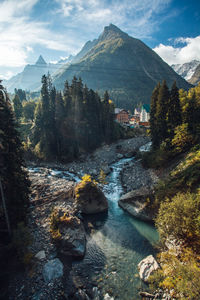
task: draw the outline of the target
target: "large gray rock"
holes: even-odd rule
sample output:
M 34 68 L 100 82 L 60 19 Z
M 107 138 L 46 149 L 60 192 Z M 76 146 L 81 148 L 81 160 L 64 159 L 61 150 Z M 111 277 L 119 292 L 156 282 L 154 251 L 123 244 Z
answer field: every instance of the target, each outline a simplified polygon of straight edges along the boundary
M 86 235 L 84 227 L 80 219 L 61 208 L 56 208 L 57 213 L 60 220 L 58 224 L 58 228 L 61 236 L 60 237 L 56 242 L 61 253 L 62 253 L 69 256 L 79 257 L 83 257 L 85 253 L 86 247 Z
M 44 250 L 42 250 L 38 252 L 35 256 L 35 258 L 39 259 L 37 260 L 42 260 L 46 258 L 46 255 Z
M 144 221 L 152 221 L 155 217 L 154 213 L 152 209 L 149 205 L 149 201 L 152 199 L 153 195 L 153 191 L 148 188 L 143 187 L 141 188 L 127 193 L 120 198 L 118 202 L 119 206 L 129 213 L 133 216 L 140 219 Z
M 63 265 L 61 261 L 57 258 L 54 259 L 49 261 L 44 265 L 43 272 L 43 277 L 45 281 L 47 283 L 53 280 L 62 276 L 63 276 Z
M 75 187 L 75 191 L 74 193 L 77 204 L 80 209 L 82 213 L 89 214 L 93 214 L 103 212 L 108 210 L 108 202 L 105 196 L 98 186 L 92 182 L 88 181 L 89 182 L 81 182 Z
M 153 272 L 160 268 L 159 265 L 155 259 L 152 255 L 150 255 L 145 258 L 138 264 L 139 274 L 140 278 L 144 281 L 147 282 L 149 277 L 152 273 Z

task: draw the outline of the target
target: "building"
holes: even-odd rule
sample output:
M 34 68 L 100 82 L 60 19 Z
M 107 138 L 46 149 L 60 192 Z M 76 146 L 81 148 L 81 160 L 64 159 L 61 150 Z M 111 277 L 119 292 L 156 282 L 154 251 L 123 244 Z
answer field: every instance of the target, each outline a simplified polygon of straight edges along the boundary
M 134 111 L 134 116 L 139 117 L 140 117 L 141 109 L 139 108 L 135 108 Z
M 140 122 L 144 123 L 149 122 L 150 116 L 150 106 L 148 104 L 144 104 L 141 109 L 140 118 Z
M 114 110 L 115 116 L 115 120 L 120 123 L 129 123 L 129 115 L 128 111 L 124 110 L 125 109 L 115 108 L 115 112 Z

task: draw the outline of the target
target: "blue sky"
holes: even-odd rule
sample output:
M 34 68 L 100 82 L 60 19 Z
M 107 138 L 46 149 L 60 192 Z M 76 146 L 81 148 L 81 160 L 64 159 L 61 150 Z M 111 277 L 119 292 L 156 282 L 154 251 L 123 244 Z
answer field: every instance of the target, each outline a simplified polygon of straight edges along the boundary
M 71 54 L 75 54 L 79 51 L 86 41 L 97 38 L 102 31 L 104 27 L 112 23 L 130 35 L 140 39 L 153 49 L 166 61 L 170 64 L 175 63 L 183 63 L 196 59 L 200 60 L 200 0 L 100 0 L 0 0 L 0 7 L 1 11 L 0 22 L 0 77 L 6 78 L 22 70 L 27 63 L 33 64 L 41 53 L 46 61 L 56 61 Z

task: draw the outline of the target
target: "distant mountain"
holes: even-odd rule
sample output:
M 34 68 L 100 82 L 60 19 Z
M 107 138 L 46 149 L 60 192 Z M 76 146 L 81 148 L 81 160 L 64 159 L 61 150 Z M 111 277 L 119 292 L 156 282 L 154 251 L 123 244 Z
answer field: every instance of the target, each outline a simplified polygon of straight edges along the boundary
M 66 59 L 61 60 L 55 64 L 51 63 L 46 63 L 46 62 L 42 56 L 40 55 L 35 64 L 31 65 L 30 64 L 26 65 L 23 71 L 14 76 L 8 80 L 4 80 L 4 84 L 7 89 L 9 92 L 13 92 L 15 88 L 26 90 L 34 91 L 39 89 L 41 85 L 41 77 L 49 72 L 50 74 L 54 73 L 57 69 L 61 68 L 62 65 L 66 65 L 66 63 L 71 61 L 74 58 L 71 56 Z
M 187 63 L 181 64 L 174 64 L 170 66 L 176 71 L 174 72 L 176 72 L 186 80 L 189 80 L 191 78 L 195 71 L 197 66 L 200 64 L 200 61 L 194 60 L 192 61 Z
M 199 64 L 196 68 L 194 73 L 190 80 L 188 80 L 191 84 L 195 85 L 199 83 L 200 81 L 200 62 Z
M 89 49 L 79 61 L 62 67 L 53 78 L 53 82 L 58 89 L 63 89 L 65 80 L 71 81 L 74 75 L 77 77 L 81 77 L 88 87 L 98 91 L 102 95 L 105 90 L 109 91 L 110 96 L 114 101 L 117 107 L 121 107 L 132 110 L 137 102 L 149 103 L 153 88 L 159 81 L 166 80 L 170 87 L 175 79 L 179 88 L 187 89 L 191 86 L 168 65 L 152 50 L 139 40 L 131 37 L 112 24 L 104 28 L 103 32 L 98 39 L 88 43 L 83 47 L 82 51 L 89 46 Z

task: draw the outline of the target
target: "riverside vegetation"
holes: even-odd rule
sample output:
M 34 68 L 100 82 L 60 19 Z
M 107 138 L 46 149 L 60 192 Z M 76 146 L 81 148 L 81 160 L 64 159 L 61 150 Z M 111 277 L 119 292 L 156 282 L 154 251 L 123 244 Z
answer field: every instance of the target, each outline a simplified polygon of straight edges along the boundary
M 158 256 L 161 268 L 152 275 L 150 280 L 152 289 L 161 288 L 170 292 L 171 296 L 177 299 L 199 299 L 200 295 L 200 285 L 199 281 L 200 271 L 200 196 L 199 192 L 200 174 L 200 149 L 199 145 L 200 137 L 200 84 L 187 92 L 177 89 L 175 83 L 170 92 L 164 81 L 161 86 L 159 83 L 153 92 L 151 101 L 150 130 L 152 141 L 152 150 L 143 156 L 143 163 L 145 166 L 157 169 L 158 174 L 164 174 L 168 168 L 168 176 L 163 176 L 163 179 L 159 181 L 155 189 L 155 195 L 153 203 L 151 203 L 153 209 L 157 210 L 157 215 L 155 222 L 160 235 L 161 247 L 161 251 Z
M 186 92 L 177 88 L 175 83 L 169 92 L 166 82 L 157 85 L 153 92 L 151 102 L 150 132 L 152 141 L 152 150 L 143 156 L 143 164 L 147 167 L 152 167 L 163 173 L 168 164 L 172 165 L 169 175 L 159 182 L 155 189 L 155 198 L 149 204 L 158 213 L 155 222 L 159 232 L 163 249 L 158 257 L 161 267 L 150 279 L 153 289 L 159 287 L 169 291 L 174 298 L 183 299 L 198 299 L 200 287 L 198 278 L 200 274 L 199 264 L 200 256 L 199 248 L 200 226 L 199 174 L 200 158 L 200 150 L 199 146 L 200 134 L 200 85 Z M 83 86 L 81 80 L 73 79 L 70 87 L 67 81 L 63 95 L 52 87 L 50 77 L 43 76 L 42 83 L 41 98 L 37 104 L 34 116 L 34 123 L 30 125 L 29 138 L 25 141 L 24 146 L 29 156 L 46 160 L 59 158 L 68 161 L 78 157 L 83 153 L 96 148 L 100 142 L 111 142 L 122 134 L 113 119 L 113 104 L 109 101 L 109 97 L 106 92 L 102 102 L 97 94 Z M 16 237 L 26 235 L 26 228 L 18 224 L 22 221 L 26 224 L 26 214 L 28 203 L 29 184 L 22 156 L 22 149 L 14 118 L 9 100 L 1 85 L 0 101 L 1 109 L 0 128 L 1 166 L 1 179 L 7 202 L 8 217 L 12 231 L 15 235 L 13 239 L 4 234 L 1 247 L 1 259 L 9 258 L 8 248 L 12 252 L 18 243 Z M 71 223 L 71 217 L 64 215 L 52 229 L 56 229 L 64 223 Z M 9 227 L 4 216 L 5 212 L 2 206 L 0 220 L 4 227 Z M 24 259 L 26 252 L 23 248 L 24 242 L 20 252 Z M 2 280 L 6 278 L 2 271 Z M 15 241 L 10 248 L 10 241 Z M 14 100 L 15 107 L 19 106 Z M 61 117 L 62 124 L 58 123 Z

